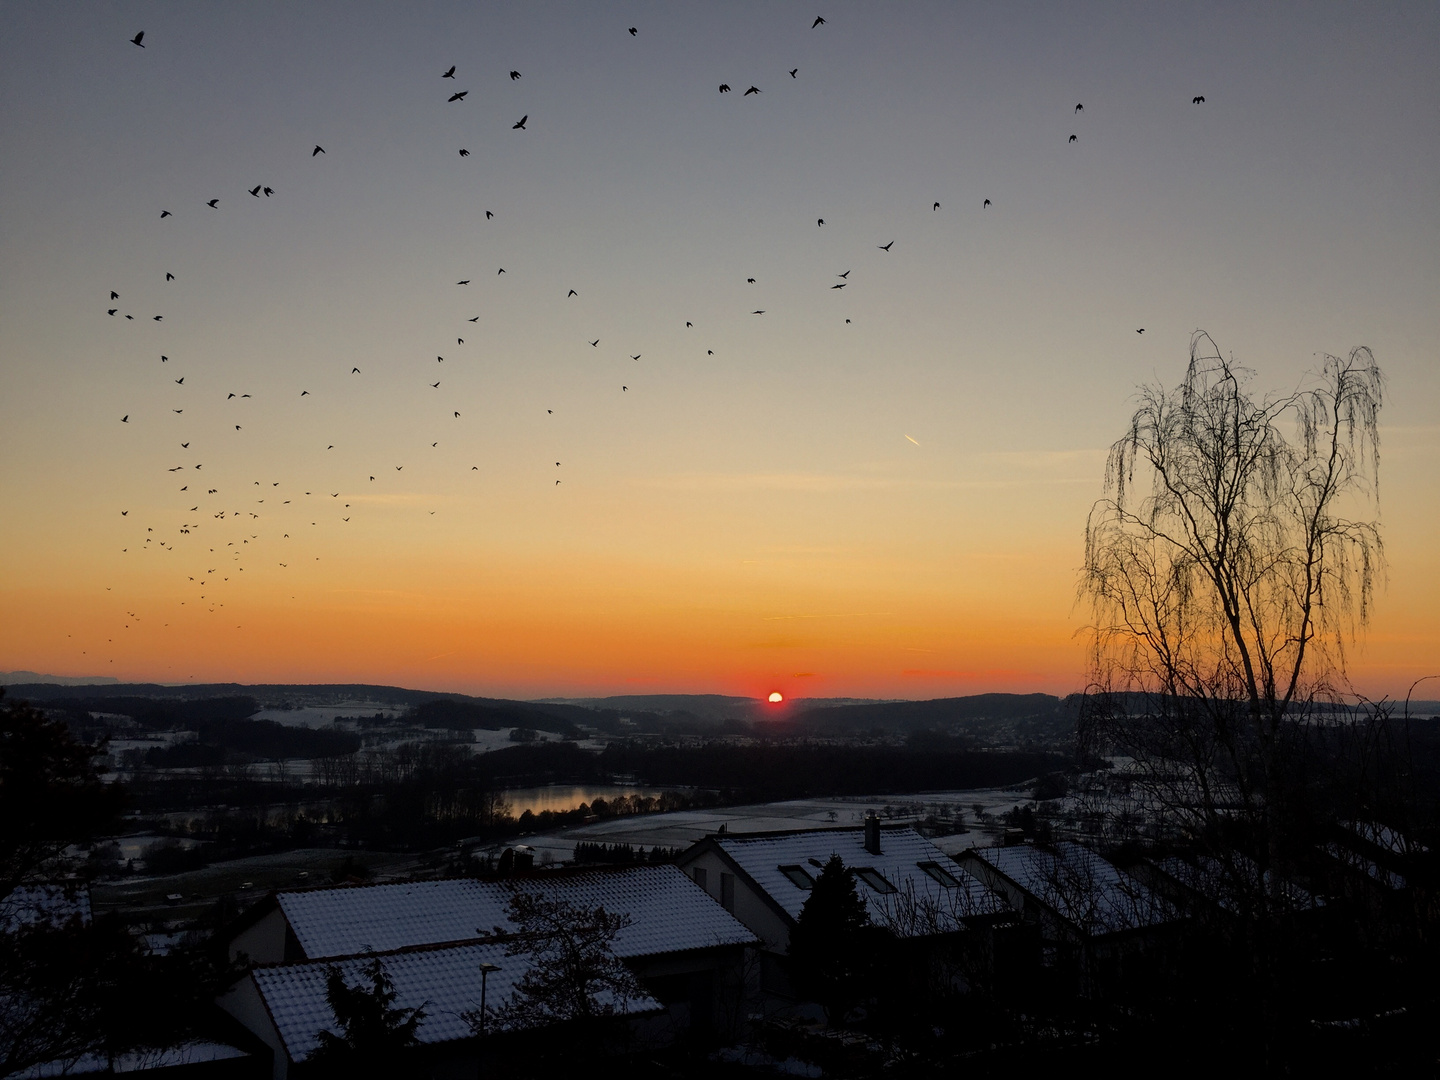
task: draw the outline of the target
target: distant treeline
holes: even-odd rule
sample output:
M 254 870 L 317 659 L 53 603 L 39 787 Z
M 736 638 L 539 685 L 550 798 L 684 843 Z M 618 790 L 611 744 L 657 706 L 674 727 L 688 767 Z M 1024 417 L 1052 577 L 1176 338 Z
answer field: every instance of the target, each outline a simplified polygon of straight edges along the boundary
M 672 862 L 679 854 L 682 849 L 654 846 L 647 852 L 643 845 L 635 847 L 627 843 L 606 844 L 580 841 L 574 845 L 573 861 L 578 864 L 610 864 L 617 865 L 658 864 Z
M 268 720 L 229 719 L 199 722 L 192 727 L 199 733 L 198 741 L 151 749 L 146 753 L 145 762 L 149 767 L 166 768 L 218 766 L 237 761 L 288 759 L 310 759 L 352 754 L 361 748 L 361 736 L 350 732 L 287 726 Z

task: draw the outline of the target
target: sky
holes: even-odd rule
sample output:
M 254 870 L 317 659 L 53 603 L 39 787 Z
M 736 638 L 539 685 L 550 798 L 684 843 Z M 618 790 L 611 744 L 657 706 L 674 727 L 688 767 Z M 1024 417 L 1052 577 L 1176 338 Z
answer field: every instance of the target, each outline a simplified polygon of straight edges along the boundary
M 1194 331 L 1205 330 L 1267 390 L 1293 390 L 1325 355 L 1368 345 L 1385 373 L 1380 506 L 1389 574 L 1350 674 L 1362 692 L 1398 694 L 1440 664 L 1440 24 L 1437 5 L 821 3 L 5 4 L 0 78 L 0 668 L 154 681 L 371 682 L 517 697 L 683 692 L 925 698 L 993 691 L 1070 693 L 1084 685 L 1083 609 L 1075 600 L 1087 509 L 1101 494 L 1105 449 L 1124 432 L 1141 383 L 1180 381 Z

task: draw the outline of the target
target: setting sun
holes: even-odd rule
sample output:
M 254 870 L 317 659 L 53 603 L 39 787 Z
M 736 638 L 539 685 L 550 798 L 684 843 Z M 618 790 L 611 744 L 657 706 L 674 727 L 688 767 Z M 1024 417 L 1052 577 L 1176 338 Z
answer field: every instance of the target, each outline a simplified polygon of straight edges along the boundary
M 770 693 L 768 697 L 769 702 L 777 704 L 783 702 L 783 696 L 780 692 L 776 691 Z

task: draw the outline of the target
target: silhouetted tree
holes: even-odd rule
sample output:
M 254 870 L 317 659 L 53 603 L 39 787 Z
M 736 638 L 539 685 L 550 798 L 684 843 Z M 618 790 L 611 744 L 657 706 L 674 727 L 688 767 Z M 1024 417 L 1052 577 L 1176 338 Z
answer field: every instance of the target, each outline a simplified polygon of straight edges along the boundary
M 790 935 L 789 954 L 792 977 L 798 993 L 819 1003 L 832 1023 L 841 1023 L 846 1013 L 864 998 L 872 944 L 870 921 L 866 905 L 857 892 L 853 871 L 845 867 L 839 855 L 832 855 L 819 874 Z
M 630 1003 L 646 994 L 629 968 L 614 954 L 614 937 L 631 922 L 629 916 L 609 913 L 603 907 L 587 908 L 542 892 L 517 891 L 508 903 L 509 916 L 518 934 L 507 948 L 507 956 L 522 958 L 527 968 L 510 995 L 483 1018 L 476 1011 L 465 1016 L 477 1033 L 506 1029 L 519 1030 L 561 1024 L 576 1024 L 597 1045 L 620 1031 L 611 1021 L 628 1013 Z
M 426 1016 L 425 1007 L 401 1008 L 395 1006 L 396 993 L 393 983 L 380 958 L 376 957 L 363 968 L 365 984 L 350 986 L 337 966 L 327 971 L 326 998 L 342 1034 L 323 1029 L 316 1034 L 321 1046 L 306 1059 L 323 1075 L 388 1077 L 403 1075 L 404 1050 L 417 1044 L 417 1028 Z

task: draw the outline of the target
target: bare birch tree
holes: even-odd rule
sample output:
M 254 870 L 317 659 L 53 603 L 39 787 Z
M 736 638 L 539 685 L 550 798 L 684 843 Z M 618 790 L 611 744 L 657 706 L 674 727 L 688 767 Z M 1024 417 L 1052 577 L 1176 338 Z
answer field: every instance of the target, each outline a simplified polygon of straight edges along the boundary
M 1346 655 L 1369 616 L 1375 586 L 1383 573 L 1383 548 L 1377 521 L 1379 434 L 1383 379 L 1369 348 L 1355 348 L 1345 359 L 1328 355 L 1302 388 L 1283 396 L 1258 396 L 1249 386 L 1251 374 L 1223 357 L 1208 334 L 1195 334 L 1185 379 L 1175 388 L 1145 387 L 1127 434 L 1110 449 L 1104 494 L 1087 521 L 1081 596 L 1091 609 L 1091 693 L 1081 720 L 1082 746 L 1129 757 L 1133 782 L 1167 823 L 1192 836 L 1219 835 L 1244 826 L 1261 858 L 1274 855 L 1282 803 L 1284 749 L 1303 727 L 1347 699 Z

